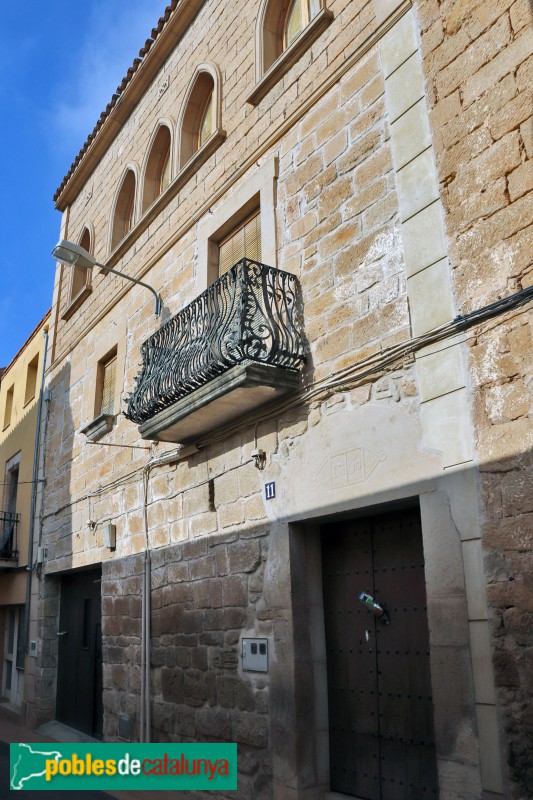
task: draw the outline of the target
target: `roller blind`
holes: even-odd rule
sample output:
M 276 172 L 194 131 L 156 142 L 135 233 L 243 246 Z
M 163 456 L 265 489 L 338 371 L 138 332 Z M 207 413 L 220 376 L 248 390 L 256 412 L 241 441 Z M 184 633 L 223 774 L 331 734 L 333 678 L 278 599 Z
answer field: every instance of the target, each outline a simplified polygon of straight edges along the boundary
M 114 414 L 114 401 L 116 382 L 116 364 L 117 360 L 116 355 L 103 364 L 102 398 L 100 413 L 103 414 Z
M 261 261 L 261 235 L 260 212 L 258 211 L 248 218 L 236 228 L 223 240 L 219 243 L 219 276 L 223 275 L 236 263 L 244 257 L 257 261 Z

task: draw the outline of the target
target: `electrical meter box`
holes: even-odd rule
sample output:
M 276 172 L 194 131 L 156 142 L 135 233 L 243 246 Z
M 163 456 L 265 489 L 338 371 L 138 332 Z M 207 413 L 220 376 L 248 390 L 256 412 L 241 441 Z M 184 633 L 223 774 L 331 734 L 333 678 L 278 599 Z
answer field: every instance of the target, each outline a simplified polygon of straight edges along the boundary
M 242 643 L 242 665 L 244 671 L 268 672 L 268 640 L 265 638 L 243 638 Z
M 129 742 L 131 741 L 132 719 L 130 715 L 126 714 L 119 714 L 118 719 L 118 732 L 119 738 Z

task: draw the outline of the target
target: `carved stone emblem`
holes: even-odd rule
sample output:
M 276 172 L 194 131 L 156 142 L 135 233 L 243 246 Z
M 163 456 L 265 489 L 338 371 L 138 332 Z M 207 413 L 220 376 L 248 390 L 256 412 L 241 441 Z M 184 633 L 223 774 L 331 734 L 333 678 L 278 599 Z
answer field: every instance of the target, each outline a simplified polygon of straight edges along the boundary
M 322 463 L 314 477 L 314 481 L 319 481 L 330 488 L 335 489 L 366 481 L 375 469 L 378 464 L 386 459 L 386 453 L 378 454 L 366 448 L 356 448 L 336 453 L 327 457 Z

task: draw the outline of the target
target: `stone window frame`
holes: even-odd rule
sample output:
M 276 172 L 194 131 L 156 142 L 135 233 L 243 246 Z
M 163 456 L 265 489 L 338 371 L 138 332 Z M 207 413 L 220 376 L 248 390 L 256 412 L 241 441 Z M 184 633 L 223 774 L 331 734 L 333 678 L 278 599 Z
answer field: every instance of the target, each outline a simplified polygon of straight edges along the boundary
M 334 17 L 332 11 L 327 8 L 326 0 L 319 0 L 320 9 L 293 42 L 287 47 L 283 48 L 283 25 L 279 22 L 285 20 L 286 13 L 290 4 L 290 0 L 261 0 L 256 22 L 255 39 L 255 86 L 247 98 L 247 103 L 256 106 L 279 81 L 331 23 Z
M 108 256 L 118 249 L 124 240 L 127 239 L 134 229 L 139 216 L 138 209 L 139 168 L 137 163 L 132 161 L 125 166 L 124 170 L 112 203 L 108 239 Z M 119 205 L 122 200 L 122 196 L 127 179 L 130 174 L 133 174 L 135 183 L 133 193 L 133 204 L 131 214 L 131 221 L 127 230 L 121 235 L 120 239 L 116 238 L 115 233 L 115 227 L 118 221 L 117 217 L 119 210 Z
M 126 353 L 126 320 L 115 320 L 113 324 L 113 333 L 114 343 L 110 338 L 107 330 L 100 334 L 95 341 L 93 353 L 88 361 L 88 367 L 84 383 L 83 406 L 83 419 L 90 420 L 79 431 L 91 441 L 96 441 L 113 429 L 116 420 L 121 414 L 121 398 L 124 388 L 124 377 Z M 101 413 L 103 367 L 112 357 L 116 357 L 116 375 L 115 379 L 113 413 Z
M 202 165 L 227 136 L 222 127 L 222 77 L 219 67 L 213 63 L 205 62 L 197 65 L 189 83 L 180 110 L 177 127 L 177 146 L 176 161 L 178 168 L 178 173 L 176 177 L 183 176 L 185 181 Z M 195 141 L 209 95 L 211 90 L 213 98 L 213 130 L 210 136 L 202 146 L 198 147 Z
M 139 189 L 141 193 L 139 204 L 142 217 L 156 201 L 163 195 L 164 195 L 173 179 L 174 163 L 174 126 L 171 120 L 167 118 L 161 118 L 157 122 L 154 128 L 145 154 L 141 171 L 141 179 L 139 182 Z M 156 193 L 147 200 L 147 182 L 152 164 L 154 154 L 154 150 L 164 128 L 168 131 L 169 136 L 168 157 L 170 162 L 169 167 L 169 182 L 165 188 Z
M 75 266 L 69 269 L 70 275 L 68 279 L 68 293 L 69 301 L 67 306 L 61 317 L 65 321 L 69 320 L 81 306 L 92 292 L 92 270 L 88 269 L 84 270 L 85 274 L 85 279 L 83 284 L 79 290 L 75 292 L 76 280 L 76 270 L 83 269 Z M 83 225 L 82 231 L 78 239 L 78 243 L 91 253 L 94 253 L 94 245 L 95 237 L 93 224 L 88 222 Z M 85 240 L 88 236 L 88 242 Z
M 195 278 L 195 294 L 199 295 L 218 278 L 218 242 L 256 209 L 260 209 L 261 219 L 262 262 L 277 269 L 276 199 L 279 170 L 279 158 L 273 155 L 250 176 L 244 179 L 230 196 L 225 196 L 220 200 L 217 208 L 210 211 L 198 225 L 198 266 Z
M 116 415 L 116 399 L 117 377 L 117 347 L 115 346 L 111 350 L 103 359 L 98 362 L 97 369 L 97 387 L 96 394 L 97 406 L 96 410 L 97 414 Z M 109 392 L 109 397 L 106 396 Z

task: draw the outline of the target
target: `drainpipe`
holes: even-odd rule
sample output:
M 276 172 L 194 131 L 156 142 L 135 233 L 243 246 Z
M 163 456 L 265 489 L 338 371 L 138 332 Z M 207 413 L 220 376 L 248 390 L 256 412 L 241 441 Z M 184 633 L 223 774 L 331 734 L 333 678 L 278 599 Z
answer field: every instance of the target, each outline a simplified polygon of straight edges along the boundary
M 151 736 L 151 683 L 150 679 L 151 643 L 151 565 L 147 508 L 148 503 L 149 478 L 151 469 L 159 460 L 148 463 L 143 470 L 143 514 L 146 543 L 143 566 L 141 602 L 141 693 L 140 726 L 140 742 L 150 742 Z
M 140 732 L 140 741 L 148 743 L 151 739 L 151 698 L 150 675 L 151 640 L 150 608 L 151 590 L 151 567 L 150 552 L 147 548 L 144 553 L 144 559 L 142 581 L 142 588 L 141 611 L 142 615 L 141 652 L 141 709 Z
M 44 387 L 48 345 L 49 338 L 48 329 L 43 331 L 45 341 L 44 346 L 39 399 L 38 405 L 34 452 L 32 482 L 32 490 L 30 508 L 29 533 L 28 542 L 28 557 L 25 608 L 24 646 L 27 653 L 28 647 L 30 619 L 31 589 L 33 570 L 33 553 L 35 522 L 35 515 L 37 498 L 40 444 L 42 421 L 42 413 L 44 398 Z

